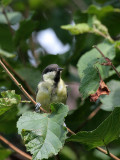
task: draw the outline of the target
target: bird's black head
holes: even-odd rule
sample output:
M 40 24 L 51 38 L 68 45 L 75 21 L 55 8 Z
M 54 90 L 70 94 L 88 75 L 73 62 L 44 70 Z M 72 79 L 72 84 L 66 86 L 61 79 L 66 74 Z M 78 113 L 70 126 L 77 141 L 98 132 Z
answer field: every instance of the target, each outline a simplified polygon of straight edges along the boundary
M 61 71 L 64 69 L 60 67 L 56 64 L 51 64 L 49 65 L 44 69 L 42 73 L 42 77 L 45 77 L 44 75 L 48 74 L 48 73 L 52 72 L 56 73 L 55 74 L 53 78 L 55 79 L 53 79 L 56 85 L 57 85 L 60 79 L 60 71 Z M 52 74 L 53 73 L 51 73 L 51 74 Z M 49 77 L 50 77 L 50 76 L 49 75 Z M 44 79 L 45 78 L 43 78 L 43 79 Z
M 63 70 L 64 69 L 60 67 L 56 64 L 51 64 L 49 65 L 43 70 L 42 75 L 46 74 L 46 73 L 54 71 L 59 72 Z

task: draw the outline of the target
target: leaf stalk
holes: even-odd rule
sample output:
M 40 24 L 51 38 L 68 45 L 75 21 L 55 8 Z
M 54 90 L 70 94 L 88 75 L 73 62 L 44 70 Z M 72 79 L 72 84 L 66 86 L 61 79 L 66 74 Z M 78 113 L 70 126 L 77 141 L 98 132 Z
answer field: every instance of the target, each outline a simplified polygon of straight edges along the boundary
M 116 73 L 119 78 L 120 78 L 120 74 L 115 67 L 110 59 L 106 57 L 105 56 L 101 50 L 95 45 L 93 47 L 94 49 L 95 47 L 105 60 L 106 62 L 107 63 L 103 65 L 107 65 L 111 66 Z

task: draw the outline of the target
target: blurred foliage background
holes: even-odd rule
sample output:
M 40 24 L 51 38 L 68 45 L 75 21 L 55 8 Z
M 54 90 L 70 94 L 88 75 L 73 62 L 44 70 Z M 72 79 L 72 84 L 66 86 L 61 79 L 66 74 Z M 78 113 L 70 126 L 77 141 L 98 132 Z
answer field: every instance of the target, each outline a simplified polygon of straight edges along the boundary
M 77 66 L 79 60 L 87 51 L 91 50 L 93 45 L 108 41 L 112 44 L 115 43 L 116 48 L 113 62 L 117 68 L 119 66 L 120 58 L 119 40 L 120 36 L 120 0 L 0 0 L 0 57 L 10 70 L 33 98 L 35 98 L 35 93 L 36 87 L 41 78 L 42 70 L 49 64 L 56 63 L 64 69 L 62 77 L 69 86 L 69 91 L 67 104 L 70 106 L 70 112 L 66 119 L 66 123 L 69 128 L 74 131 L 84 130 L 89 131 L 94 129 L 111 113 L 101 108 L 92 119 L 88 121 L 86 120 L 90 113 L 100 105 L 99 99 L 96 103 L 90 102 L 89 97 L 83 100 L 79 91 L 80 79 Z M 26 111 L 30 110 L 34 110 L 34 106 L 30 104 L 21 103 L 17 109 L 11 110 L 0 116 L 0 133 L 3 135 L 16 146 L 25 151 L 24 145 L 17 133 L 16 123 L 19 116 Z M 89 151 L 82 145 L 77 143 L 67 142 L 59 154 L 59 158 L 62 160 L 108 160 L 111 158 L 101 153 L 95 149 Z M 21 92 L 0 66 L 0 92 L 7 90 L 15 90 L 17 94 L 20 94 L 23 100 L 27 100 Z M 10 149 L 4 143 L 0 142 L 0 160 L 15 160 L 13 159 L 23 160 L 23 157 L 22 157 Z M 111 152 L 120 157 L 120 139 L 118 139 L 109 144 L 109 148 Z M 105 77 L 105 81 L 108 82 L 112 79 L 118 80 L 118 77 L 111 71 L 108 76 Z M 73 27 L 78 23 L 82 23 L 85 25 Z M 93 28 L 95 24 L 97 28 Z M 87 64 L 87 60 L 83 63 Z M 120 95 L 120 90 L 117 94 Z M 102 51 L 104 52 L 104 47 Z

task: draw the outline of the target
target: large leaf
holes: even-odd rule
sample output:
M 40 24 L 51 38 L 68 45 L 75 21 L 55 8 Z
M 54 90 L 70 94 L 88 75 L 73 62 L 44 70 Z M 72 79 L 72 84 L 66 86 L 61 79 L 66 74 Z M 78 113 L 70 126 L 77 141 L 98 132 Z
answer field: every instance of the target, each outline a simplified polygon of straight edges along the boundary
M 1 48 L 6 51 L 10 52 L 14 51 L 14 46 L 12 38 L 12 33 L 10 31 L 8 26 L 4 24 L 0 24 L 0 48 Z
M 91 5 L 86 12 L 90 15 L 96 15 L 97 17 L 102 23 L 103 24 L 107 27 L 109 32 L 112 36 L 117 36 L 115 35 L 119 34 L 120 22 L 119 22 L 116 20 L 120 18 L 120 9 L 113 8 L 112 6 L 99 7 L 97 6 Z
M 99 75 L 97 70 L 96 67 L 99 68 L 99 71 L 103 79 L 107 78 L 109 75 L 108 70 L 109 72 L 110 67 L 103 66 L 99 64 L 100 62 L 99 58 L 101 57 L 100 53 L 95 49 L 92 49 L 84 54 L 79 60 L 77 65 L 78 67 L 78 72 L 81 79 L 80 90 L 81 93 L 83 98 L 85 98 L 91 94 L 95 93 L 99 85 L 99 81 L 100 81 Z M 115 50 L 114 45 L 113 45 L 109 43 L 102 43 L 98 45 L 98 47 L 104 54 L 104 55 L 112 60 L 115 56 Z M 102 61 L 102 58 L 101 59 Z
M 69 141 L 73 141 L 82 143 L 88 146 L 89 150 L 90 149 L 100 146 L 103 146 L 108 144 L 119 137 L 120 131 L 120 126 L 119 128 L 120 120 L 120 108 L 118 107 L 116 107 L 113 112 L 109 115 L 107 119 L 102 122 L 95 130 L 91 131 L 83 131 L 79 132 L 75 135 L 73 135 L 67 140 Z
M 115 70 L 110 70 L 109 73 L 110 76 L 114 76 L 112 75 L 116 74 Z M 117 71 L 120 72 L 120 64 L 117 68 L 116 66 Z
M 0 160 L 4 160 L 8 158 L 8 156 L 13 152 L 9 149 L 7 149 L 0 147 Z
M 2 0 L 2 4 L 5 6 L 9 5 L 12 1 L 13 0 Z
M 21 97 L 19 95 L 15 94 L 15 91 L 13 90 L 11 91 L 5 91 L 1 93 L 1 94 L 3 98 L 0 98 L 0 115 L 4 114 L 4 113 L 14 107 L 20 103 Z
M 64 117 L 66 116 L 68 111 L 68 107 L 65 105 L 61 103 L 58 104 L 51 104 L 51 109 L 52 113 L 48 113 L 41 114 L 34 112 L 27 112 L 22 115 L 17 123 L 18 131 L 18 133 L 22 135 L 23 138 L 28 151 L 30 151 L 33 155 L 33 159 L 36 160 L 40 160 L 46 158 L 46 159 L 51 156 L 57 154 L 63 146 L 66 138 L 67 129 L 63 126 L 64 121 Z
M 12 54 L 8 52 L 1 49 L 0 50 L 0 56 L 3 56 L 9 58 L 14 58 L 15 56 L 15 54 Z
M 34 31 L 38 24 L 38 22 L 30 20 L 25 20 L 21 22 L 20 25 L 19 29 L 16 31 L 15 36 L 15 43 L 16 45 L 20 43 L 20 41 L 26 40 L 26 39 L 30 37 L 31 33 Z
M 65 147 L 61 150 L 59 156 L 60 154 L 60 159 L 63 160 L 77 160 L 76 154 L 75 153 L 70 147 L 66 146 L 63 146 Z
M 102 103 L 101 109 L 108 111 L 112 111 L 113 110 L 115 106 L 120 106 L 120 81 L 113 80 L 109 82 L 108 81 L 107 85 L 109 88 L 111 92 L 110 93 L 108 96 L 104 96 L 100 98 L 100 100 Z
M 76 35 L 87 33 L 93 33 L 100 36 L 105 37 L 111 41 L 112 41 L 112 40 L 108 32 L 108 29 L 95 17 L 97 16 L 89 16 L 88 21 L 87 23 L 78 23 L 74 25 L 67 25 L 61 26 L 61 28 L 67 30 L 71 32 L 71 34 Z
M 37 85 L 41 79 L 41 72 L 38 70 L 34 68 L 29 66 L 30 67 L 25 67 L 21 66 L 23 67 L 16 69 L 17 73 L 19 73 L 27 82 L 34 90 L 35 91 L 37 87 Z
M 88 32 L 90 32 L 91 29 L 90 29 L 89 25 L 85 23 L 80 23 L 82 24 L 71 25 L 67 25 L 61 26 L 61 28 L 69 31 L 74 35 L 81 34 Z
M 4 113 L 5 114 L 0 115 L 0 132 L 6 134 L 17 133 L 17 131 L 16 124 L 18 119 L 17 115 L 18 109 L 17 107 L 11 107 L 11 108 Z

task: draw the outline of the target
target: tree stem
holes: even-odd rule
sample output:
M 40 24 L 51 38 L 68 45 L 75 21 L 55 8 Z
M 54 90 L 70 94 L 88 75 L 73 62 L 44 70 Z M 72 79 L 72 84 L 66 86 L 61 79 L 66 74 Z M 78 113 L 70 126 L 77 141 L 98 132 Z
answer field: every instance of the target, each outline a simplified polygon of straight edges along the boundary
M 108 153 L 108 152 L 102 148 L 100 147 L 96 147 L 96 149 L 107 155 L 112 158 L 115 160 L 120 160 L 119 158 L 114 155 L 110 153 L 109 152 L 109 156 Z
M 35 94 L 32 89 L 24 79 L 24 78 L 17 73 L 9 64 L 5 59 L 1 57 L 2 62 L 6 65 L 7 69 L 8 67 L 9 69 L 15 76 L 19 78 L 19 80 L 23 82 L 27 89 L 34 98 L 35 98 Z
M 30 160 L 32 160 L 32 157 L 26 153 L 22 151 L 16 147 L 6 139 L 1 135 L 0 136 L 0 140 L 7 144 L 8 146 L 21 155 L 26 158 Z
M 33 100 L 33 99 L 27 92 L 23 87 L 15 78 L 6 67 L 0 59 L 0 63 L 3 68 L 8 74 L 10 77 L 14 82 L 20 89 L 29 100 L 31 100 L 34 105 L 38 104 Z M 46 111 L 45 111 L 41 106 L 40 109 L 44 112 L 48 112 Z
M 82 127 L 83 128 L 86 124 L 89 120 L 90 120 L 97 114 L 100 109 L 100 106 L 99 106 L 94 110 L 93 110 L 84 122 L 77 128 L 76 132 L 80 131 Z
M 14 31 L 11 27 L 11 25 L 7 15 L 4 7 L 3 6 L 3 11 L 2 12 L 4 15 L 8 24 L 11 34 L 14 35 Z
M 101 50 L 95 45 L 94 44 L 93 48 L 96 48 L 105 60 L 107 63 L 109 60 L 109 66 L 111 66 L 116 73 L 119 78 L 120 78 L 120 74 L 115 67 L 110 59 L 106 57 L 105 56 Z

